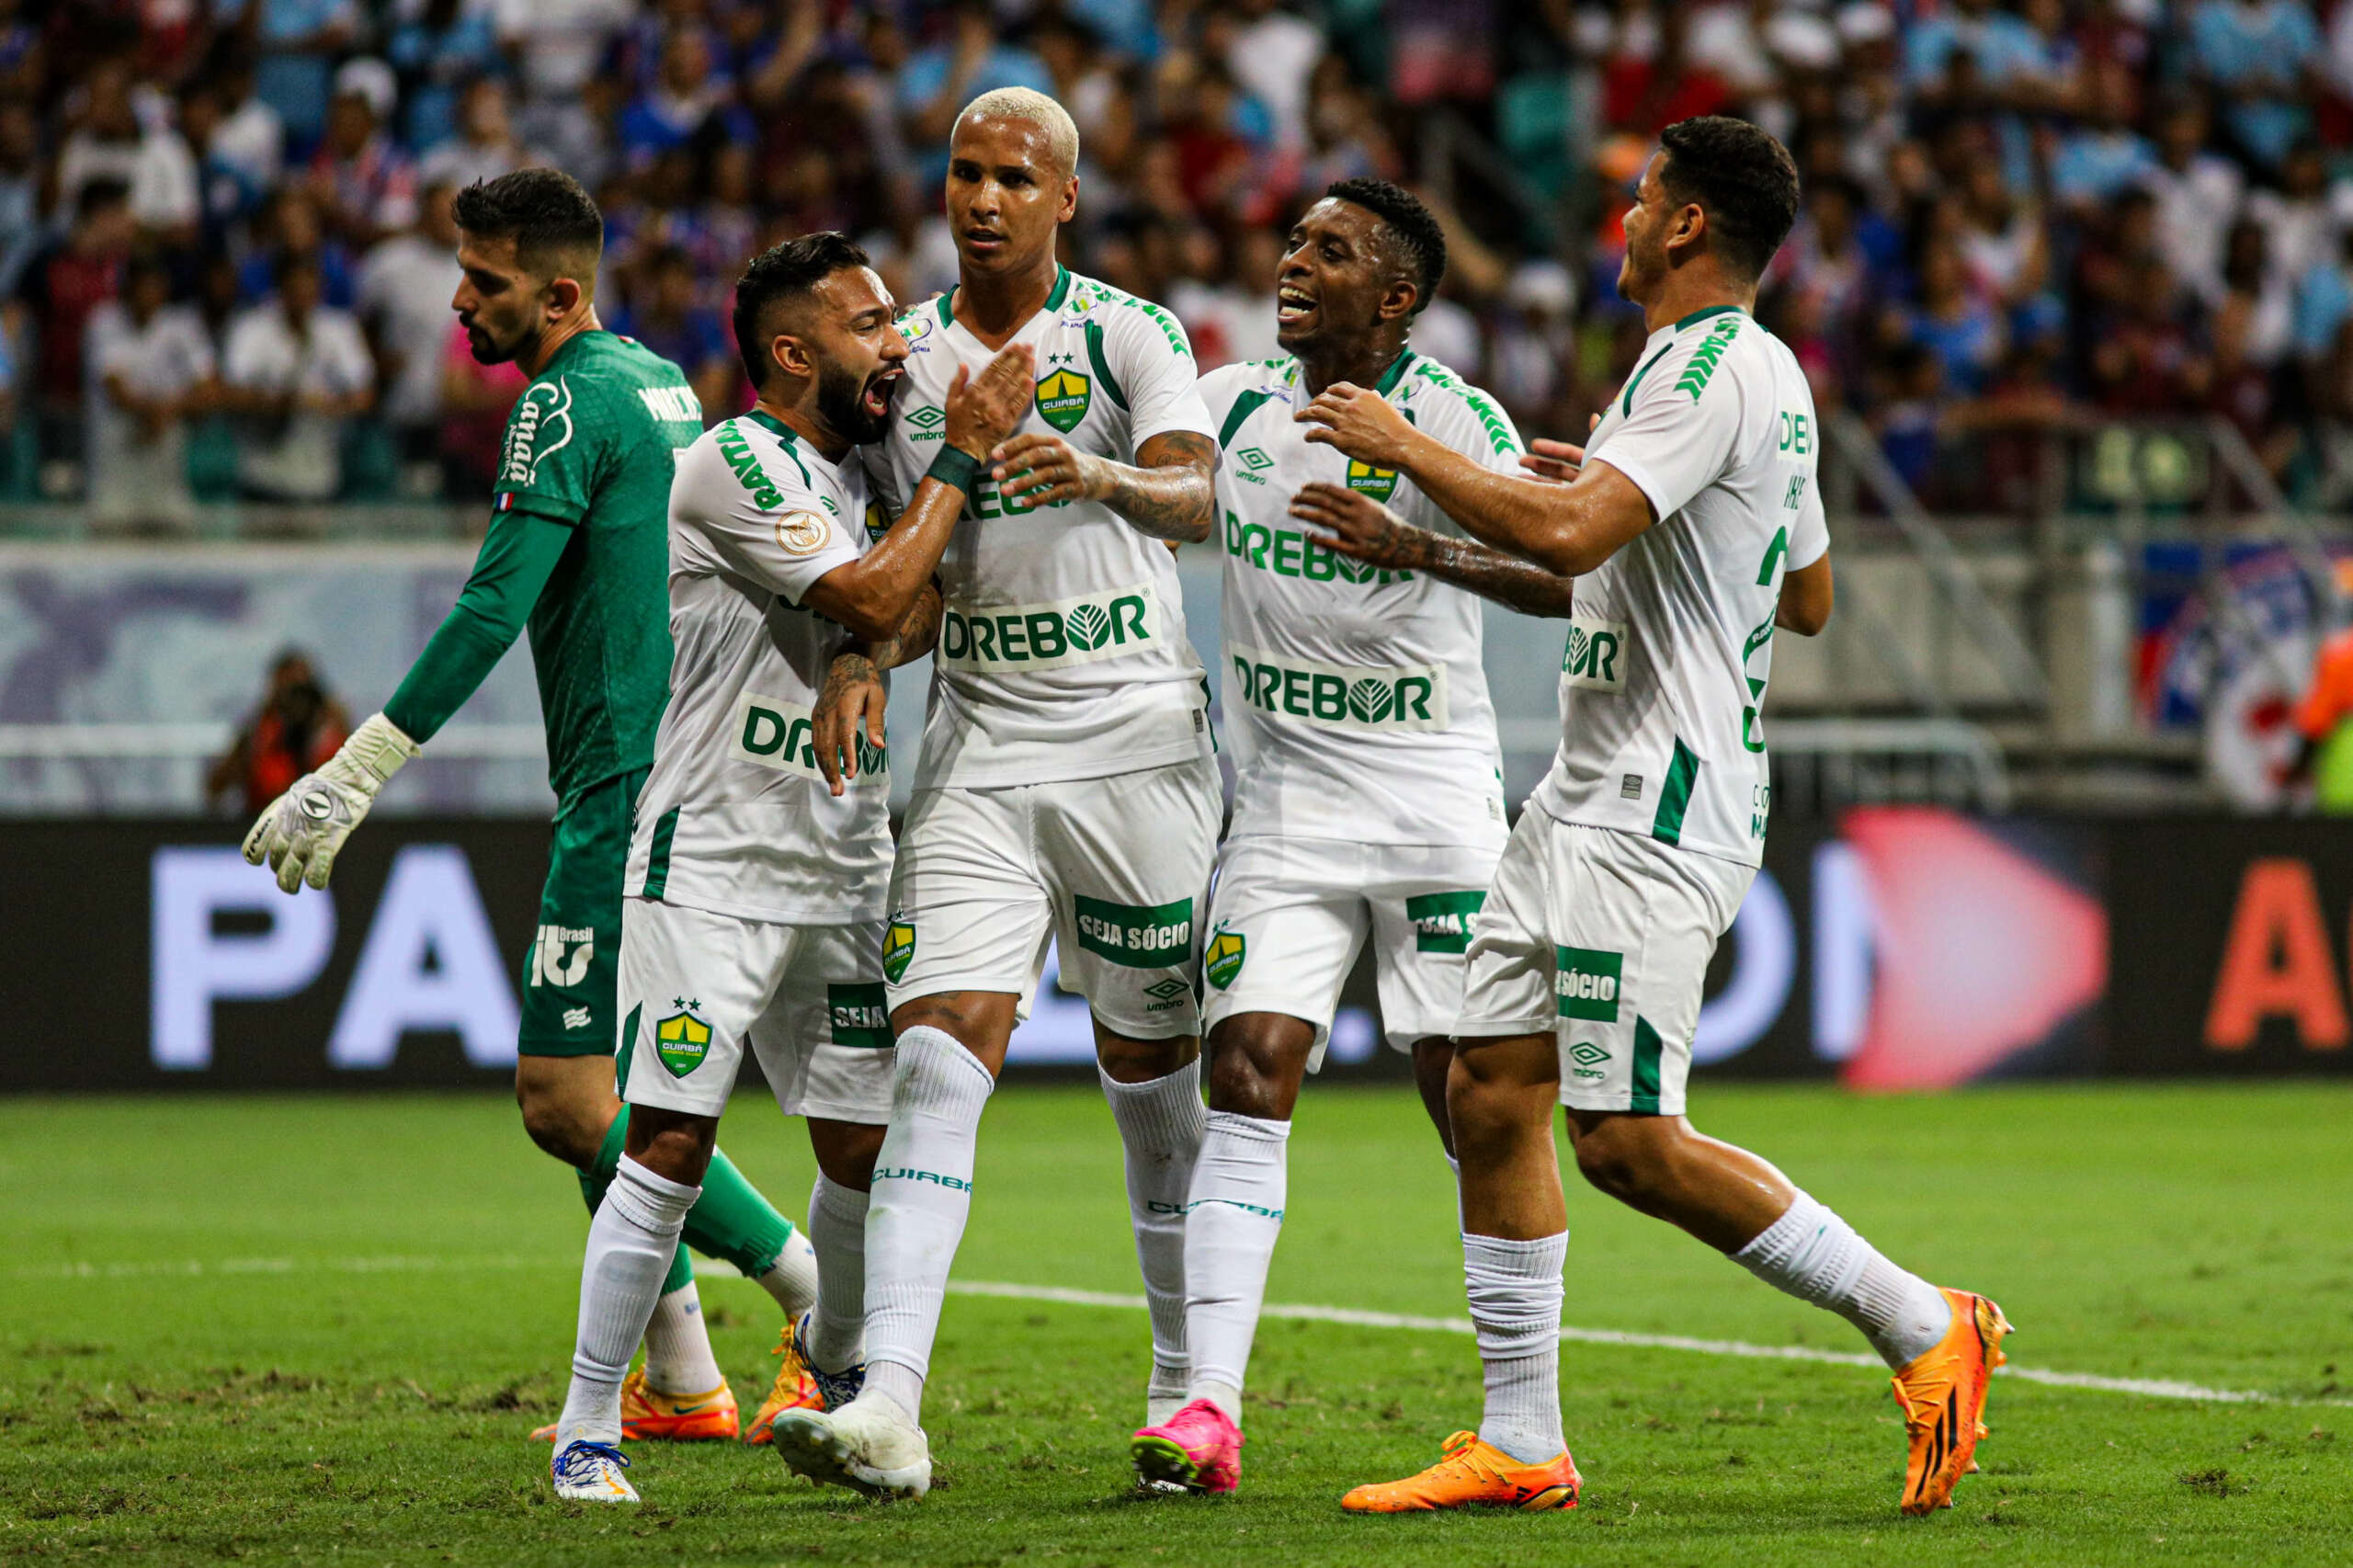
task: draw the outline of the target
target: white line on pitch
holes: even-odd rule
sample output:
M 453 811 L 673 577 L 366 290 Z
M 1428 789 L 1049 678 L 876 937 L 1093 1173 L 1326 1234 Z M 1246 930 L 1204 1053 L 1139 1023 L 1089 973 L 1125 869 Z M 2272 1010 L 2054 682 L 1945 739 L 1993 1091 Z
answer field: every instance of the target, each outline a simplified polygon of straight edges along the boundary
M 108 1279 L 150 1277 L 253 1276 L 308 1272 L 362 1274 L 576 1267 L 574 1259 L 505 1256 L 443 1257 L 396 1255 L 307 1260 L 270 1256 L 205 1261 L 83 1262 L 17 1267 L 8 1273 L 15 1279 Z M 1883 1369 L 1873 1355 L 1676 1335 L 1566 1326 L 1559 1336 L 1564 1342 Z M 2174 1380 L 2127 1379 L 2012 1365 L 2002 1368 L 2000 1375 L 2043 1385 L 2191 1402 L 2353 1407 L 2353 1400 L 2281 1398 L 2254 1391 L 2217 1389 Z M 1469 1335 L 1473 1329 L 1469 1318 L 1405 1314 L 1302 1303 L 1266 1303 L 1262 1316 L 1358 1326 Z M 1146 1301 L 1139 1295 L 1006 1282 L 950 1280 L 949 1293 L 1076 1306 L 1145 1310 Z M 695 1268 L 699 1278 L 742 1278 L 724 1261 L 698 1258 Z

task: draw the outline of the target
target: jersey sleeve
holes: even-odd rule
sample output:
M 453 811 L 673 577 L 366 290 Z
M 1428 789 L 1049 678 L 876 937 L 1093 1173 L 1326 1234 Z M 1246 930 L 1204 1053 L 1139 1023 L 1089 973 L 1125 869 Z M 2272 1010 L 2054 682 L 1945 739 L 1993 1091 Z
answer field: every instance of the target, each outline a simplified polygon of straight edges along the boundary
M 1139 449 L 1154 437 L 1174 431 L 1190 431 L 1213 439 L 1216 433 L 1198 388 L 1199 371 L 1183 328 L 1172 313 L 1147 301 L 1115 308 L 1113 324 L 1101 335 L 1104 364 L 1097 368 L 1110 376 L 1112 395 L 1126 404 L 1130 416 L 1131 450 Z
M 606 437 L 597 433 L 602 425 L 569 376 L 554 375 L 530 383 L 512 409 L 502 444 L 499 472 L 494 484 L 494 508 L 497 513 L 520 512 L 574 526 L 585 516 L 597 484 Z
M 1710 339 L 1695 333 L 1690 347 L 1676 344 L 1640 371 L 1623 422 L 1586 456 L 1617 470 L 1644 493 L 1658 521 L 1671 517 L 1726 472 L 1732 462 L 1743 415 L 1741 390 L 1733 369 L 1701 358 L 1698 350 Z
M 829 572 L 859 559 L 862 551 L 848 531 L 864 520 L 836 518 L 804 478 L 790 452 L 766 451 L 749 481 L 740 479 L 708 437 L 695 448 L 674 490 L 674 510 L 683 522 L 699 531 L 728 571 L 774 591 L 799 608 L 810 588 Z
M 1449 448 L 1467 456 L 1494 472 L 1516 477 L 1525 477 L 1518 460 L 1526 449 L 1521 436 L 1507 414 L 1485 391 L 1461 381 L 1442 384 L 1442 395 L 1433 401 L 1435 416 L 1429 432 Z
M 1791 532 L 1786 564 L 1789 571 L 1802 570 L 1819 562 L 1828 553 L 1830 543 L 1825 511 L 1819 494 L 1818 479 L 1810 478 Z

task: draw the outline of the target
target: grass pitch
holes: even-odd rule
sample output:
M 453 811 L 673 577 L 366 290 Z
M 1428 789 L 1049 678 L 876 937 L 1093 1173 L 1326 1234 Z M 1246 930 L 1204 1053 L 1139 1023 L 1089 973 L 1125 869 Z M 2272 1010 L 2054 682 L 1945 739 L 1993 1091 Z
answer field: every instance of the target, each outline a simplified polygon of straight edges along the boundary
M 960 1295 L 949 1300 L 926 1413 L 940 1483 L 924 1504 L 881 1508 L 791 1481 L 770 1454 L 725 1445 L 634 1445 L 642 1509 L 567 1509 L 547 1492 L 547 1450 L 524 1437 L 560 1405 L 585 1221 L 569 1177 L 527 1146 L 508 1105 L 492 1097 L 14 1100 L 0 1159 L 0 1559 L 49 1562 L 625 1564 L 651 1562 L 1438 1564 L 2213 1563 L 2351 1562 L 2353 1309 L 2353 1092 L 2336 1086 L 2009 1088 L 1915 1100 L 1709 1085 L 1698 1095 L 1702 1127 L 1763 1151 L 1893 1256 L 1936 1278 L 1995 1293 L 2023 1331 L 2011 1344 L 2020 1365 L 2264 1393 L 2266 1403 L 2164 1399 L 1996 1380 L 1984 1466 L 1937 1519 L 1898 1517 L 1903 1435 L 1883 1376 L 1859 1368 L 1574 1343 L 1563 1346 L 1564 1414 L 1588 1492 L 1570 1515 L 1349 1519 L 1336 1506 L 1346 1485 L 1417 1469 L 1478 1412 L 1478 1368 L 1467 1335 L 1292 1321 L 1268 1323 L 1254 1359 L 1242 1493 L 1233 1500 L 1140 1499 L 1130 1491 L 1123 1438 L 1139 1418 L 1147 1342 L 1141 1311 Z M 1268 1300 L 1451 1317 L 1462 1313 L 1450 1187 L 1410 1092 L 1310 1088 L 1292 1145 L 1290 1213 Z M 960 1278 L 1126 1293 L 1138 1290 L 1109 1115 L 1093 1090 L 1012 1088 L 990 1108 Z M 1846 1324 L 1779 1297 L 1686 1237 L 1574 1189 L 1566 1318 L 1574 1326 L 1860 1350 Z M 723 1130 L 737 1162 L 797 1217 L 813 1172 L 800 1131 L 745 1096 Z M 774 1310 L 747 1281 L 706 1279 L 715 1345 L 748 1411 L 769 1376 Z

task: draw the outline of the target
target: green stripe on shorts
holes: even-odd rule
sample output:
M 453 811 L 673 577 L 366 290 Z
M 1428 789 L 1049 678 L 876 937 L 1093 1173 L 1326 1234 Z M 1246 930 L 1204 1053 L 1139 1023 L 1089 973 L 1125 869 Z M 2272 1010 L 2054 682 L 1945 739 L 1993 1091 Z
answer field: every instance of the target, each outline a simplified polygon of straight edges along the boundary
M 1660 1104 L 1662 1040 L 1655 1029 L 1638 1014 L 1635 1019 L 1630 1111 L 1642 1114 L 1658 1114 Z
M 642 896 L 657 901 L 663 898 L 665 892 L 673 843 L 681 808 L 674 806 L 657 820 L 651 840 L 647 875 Z

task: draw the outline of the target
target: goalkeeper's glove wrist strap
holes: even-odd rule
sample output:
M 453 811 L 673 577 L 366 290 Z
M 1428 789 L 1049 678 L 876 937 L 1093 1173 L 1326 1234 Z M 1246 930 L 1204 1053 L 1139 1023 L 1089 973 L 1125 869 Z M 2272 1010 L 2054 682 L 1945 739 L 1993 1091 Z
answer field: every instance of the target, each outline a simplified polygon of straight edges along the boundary
M 421 753 L 417 744 L 380 711 L 368 719 L 350 735 L 338 754 L 338 760 L 347 758 L 357 764 L 355 782 L 371 797 L 400 767 Z

